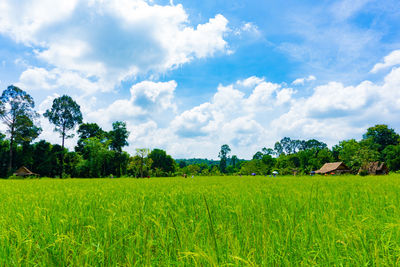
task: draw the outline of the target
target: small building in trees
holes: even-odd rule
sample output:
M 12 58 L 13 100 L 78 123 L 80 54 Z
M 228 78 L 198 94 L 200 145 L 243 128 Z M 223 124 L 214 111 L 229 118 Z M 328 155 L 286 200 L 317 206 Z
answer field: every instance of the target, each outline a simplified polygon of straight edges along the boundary
M 340 174 L 349 173 L 352 171 L 342 162 L 335 162 L 333 163 L 326 163 L 318 170 L 314 172 L 317 174 L 331 174 L 329 173 Z
M 386 164 L 383 162 L 375 161 L 377 162 L 370 162 L 360 168 L 358 174 L 365 172 L 369 174 L 370 175 L 384 175 L 389 173 L 389 170 Z
M 39 176 L 39 174 L 34 173 L 29 170 L 29 169 L 24 166 L 20 167 L 14 174 L 14 175 L 19 176 L 24 176 L 22 177 L 31 176 Z

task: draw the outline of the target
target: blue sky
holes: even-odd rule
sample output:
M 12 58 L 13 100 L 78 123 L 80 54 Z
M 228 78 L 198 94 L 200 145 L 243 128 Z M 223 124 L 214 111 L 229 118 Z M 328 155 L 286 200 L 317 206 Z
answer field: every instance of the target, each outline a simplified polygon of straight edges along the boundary
M 176 158 L 189 157 L 216 158 L 221 144 L 230 144 L 233 154 L 247 159 L 263 147 L 272 147 L 275 142 L 285 136 L 304 139 L 316 138 L 332 145 L 343 139 L 360 138 L 367 128 L 378 123 L 385 123 L 400 132 L 400 33 L 400 2 L 396 0 L 288 1 L 172 1 L 118 0 L 113 1 L 87 0 L 53 1 L 49 0 L 27 1 L 3 0 L 0 5 L 0 85 L 4 89 L 11 84 L 18 85 L 34 97 L 39 112 L 45 112 L 55 97 L 65 94 L 71 95 L 80 105 L 86 122 L 95 122 L 108 131 L 113 121 L 125 120 L 131 133 L 127 150 L 133 154 L 136 148 L 162 148 Z M 40 120 L 43 132 L 41 137 L 54 143 L 61 142 L 45 119 Z M 68 147 L 73 148 L 77 138 L 68 140 Z

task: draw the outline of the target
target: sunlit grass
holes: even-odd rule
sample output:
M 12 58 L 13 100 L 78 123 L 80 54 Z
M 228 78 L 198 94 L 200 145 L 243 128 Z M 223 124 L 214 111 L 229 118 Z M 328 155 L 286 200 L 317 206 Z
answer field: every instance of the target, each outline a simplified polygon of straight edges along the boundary
M 75 266 L 146 265 L 162 266 L 169 265 L 289 265 L 397 265 L 400 258 L 400 175 L 381 177 L 359 177 L 355 176 L 321 177 L 219 177 L 128 179 L 0 180 L 0 265 L 29 265 L 50 266 L 71 265 Z

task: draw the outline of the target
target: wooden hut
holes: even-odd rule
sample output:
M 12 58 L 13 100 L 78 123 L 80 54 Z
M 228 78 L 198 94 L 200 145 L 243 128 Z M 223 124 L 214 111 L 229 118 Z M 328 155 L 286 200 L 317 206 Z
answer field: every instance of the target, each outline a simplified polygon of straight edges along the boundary
M 338 174 L 349 173 L 352 171 L 342 162 L 336 162 L 332 163 L 325 163 L 319 170 L 315 171 L 315 173 L 320 174 L 328 174 L 333 173 Z
M 358 173 L 359 175 L 362 171 L 366 171 L 369 175 L 381 175 L 388 174 L 389 172 L 389 170 L 386 164 L 383 162 L 375 161 L 377 162 L 371 162 L 367 164 L 359 169 Z
M 40 176 L 37 174 L 32 172 L 27 168 L 24 166 L 20 167 L 14 174 L 14 175 L 19 176 Z

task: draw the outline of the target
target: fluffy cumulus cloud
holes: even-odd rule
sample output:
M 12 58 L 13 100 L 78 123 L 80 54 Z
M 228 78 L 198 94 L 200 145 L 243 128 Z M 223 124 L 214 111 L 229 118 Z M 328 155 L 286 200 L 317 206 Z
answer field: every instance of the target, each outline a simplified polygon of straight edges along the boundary
M 312 75 L 308 75 L 310 76 L 303 78 L 299 78 L 293 81 L 292 84 L 295 85 L 303 85 L 307 82 L 314 81 L 316 80 L 316 77 Z
M 95 83 L 97 90 L 108 91 L 123 80 L 142 74 L 159 74 L 175 68 L 194 59 L 212 56 L 217 53 L 229 53 L 229 47 L 223 36 L 229 31 L 227 18 L 219 14 L 200 25 L 191 25 L 187 14 L 182 5 L 163 5 L 151 4 L 143 0 L 132 0 L 102 1 L 98 0 L 84 1 L 51 1 L 47 0 L 31 1 L 5 1 L 0 2 L 0 33 L 10 36 L 16 41 L 32 47 L 34 55 L 49 66 L 46 70 L 42 69 L 29 68 L 21 76 L 21 81 L 32 81 L 34 85 L 39 83 L 48 84 L 48 78 L 59 84 L 57 73 L 79 76 L 73 79 L 85 79 L 90 83 Z M 81 89 L 92 91 L 92 85 Z M 43 88 L 50 90 L 50 86 Z
M 266 138 L 271 137 L 275 138 L 275 133 L 268 126 L 272 118 L 266 114 L 273 114 L 274 109 L 280 109 L 284 103 L 290 102 L 295 91 L 289 88 L 283 88 L 279 85 L 265 81 L 265 79 L 256 77 L 249 78 L 227 86 L 220 85 L 210 101 L 183 112 L 177 116 L 171 123 L 171 129 L 179 139 L 181 143 L 187 143 L 185 147 L 187 154 L 193 154 L 189 151 L 194 151 L 193 156 L 197 154 L 202 156 L 215 157 L 217 154 L 219 146 L 226 143 L 230 145 L 234 151 L 240 151 L 241 155 L 248 157 L 256 150 L 266 143 Z M 244 86 L 251 88 L 251 92 L 247 97 L 245 92 L 239 89 Z M 210 151 L 214 151 L 217 150 L 216 154 L 210 156 Z
M 144 81 L 132 86 L 130 90 L 131 95 L 129 99 L 119 99 L 110 104 L 108 107 L 94 110 L 89 110 L 87 116 L 86 115 L 88 121 L 95 121 L 105 127 L 113 122 L 117 120 L 128 121 L 135 125 L 151 121 L 159 125 L 165 125 L 165 122 L 172 119 L 177 109 L 174 99 L 174 92 L 177 85 L 175 81 L 163 82 Z
M 175 110 L 174 116 L 162 120 L 169 122 L 162 126 L 153 118 L 131 125 L 131 143 L 136 147 L 146 146 L 151 147 L 161 147 L 165 149 L 175 157 L 202 157 L 215 158 L 218 154 L 219 147 L 225 143 L 230 145 L 233 153 L 249 159 L 255 152 L 263 147 L 272 147 L 275 142 L 286 136 L 293 138 L 306 139 L 315 138 L 331 145 L 337 144 L 338 141 L 351 138 L 360 138 L 367 128 L 379 123 L 386 123 L 398 131 L 400 127 L 396 120 L 400 115 L 400 68 L 394 67 L 384 78 L 381 82 L 364 81 L 354 86 L 346 86 L 339 82 L 331 82 L 314 87 L 310 95 L 296 98 L 296 91 L 279 84 L 271 83 L 262 78 L 253 76 L 229 85 L 220 85 L 210 100 L 187 110 L 180 111 L 171 105 L 175 102 L 172 88 L 165 84 L 164 95 L 157 92 L 150 93 L 146 95 L 147 100 L 153 99 L 160 104 L 161 114 L 168 108 L 172 114 Z M 132 96 L 129 107 L 140 110 L 136 100 L 141 91 L 132 90 Z M 139 84 L 132 88 L 140 88 L 146 84 Z
M 360 138 L 367 128 L 375 124 L 384 123 L 388 124 L 398 130 L 400 129 L 400 125 L 396 119 L 400 114 L 400 93 L 398 89 L 400 84 L 400 68 L 393 68 L 389 74 L 385 77 L 382 84 L 373 83 L 369 81 L 364 81 L 356 86 L 345 86 L 338 82 L 332 82 L 314 88 L 313 94 L 309 97 L 296 100 L 291 107 L 289 112 L 283 114 L 270 123 L 279 132 L 283 135 L 295 135 L 304 138 L 314 137 L 322 140 L 331 145 L 335 144 L 340 140 L 351 138 Z
M 375 73 L 383 69 L 391 67 L 400 64 L 400 50 L 395 50 L 385 57 L 383 63 L 378 63 L 375 65 L 374 66 L 371 71 L 373 73 Z
M 240 157 L 249 158 L 263 147 L 272 147 L 275 142 L 286 136 L 298 139 L 308 139 L 315 138 L 331 145 L 337 144 L 338 141 L 350 138 L 360 138 L 367 128 L 379 123 L 386 123 L 398 131 L 400 127 L 397 119 L 400 115 L 400 67 L 395 67 L 378 83 L 365 81 L 353 86 L 346 86 L 339 82 L 331 82 L 314 87 L 310 96 L 297 97 L 294 89 L 267 81 L 263 78 L 253 76 L 228 85 L 219 85 L 215 93 L 208 101 L 186 110 L 179 110 L 175 93 L 177 85 L 176 81 L 162 82 L 145 81 L 133 85 L 130 90 L 130 97 L 126 99 L 118 99 L 107 107 L 99 109 L 94 105 L 85 105 L 84 116 L 87 121 L 96 122 L 108 131 L 112 121 L 121 120 L 126 121 L 130 132 L 128 152 L 133 153 L 135 148 L 145 147 L 165 149 L 176 158 L 187 157 L 201 157 L 216 158 L 221 144 L 229 144 L 233 152 Z M 44 136 L 54 142 L 58 141 L 51 131 L 51 125 L 44 121 Z M 51 101 L 56 95 L 48 97 L 39 107 L 42 112 L 50 105 Z

